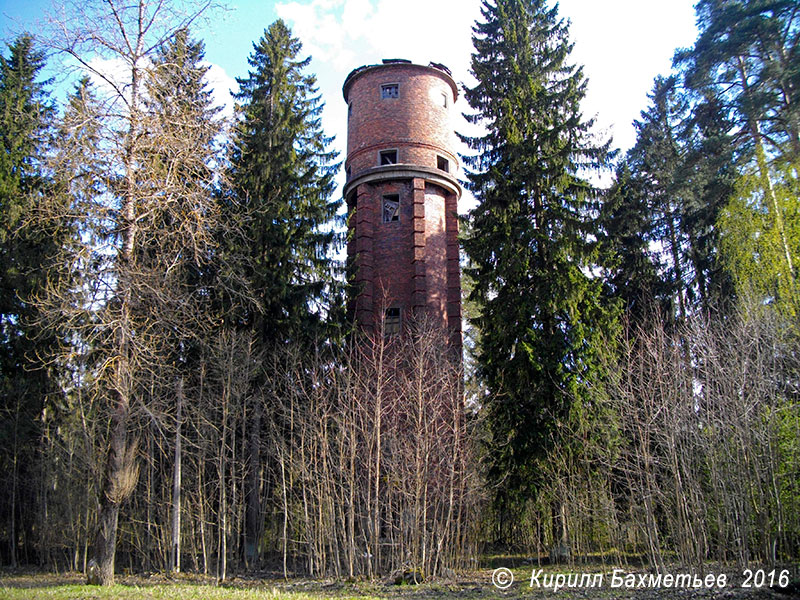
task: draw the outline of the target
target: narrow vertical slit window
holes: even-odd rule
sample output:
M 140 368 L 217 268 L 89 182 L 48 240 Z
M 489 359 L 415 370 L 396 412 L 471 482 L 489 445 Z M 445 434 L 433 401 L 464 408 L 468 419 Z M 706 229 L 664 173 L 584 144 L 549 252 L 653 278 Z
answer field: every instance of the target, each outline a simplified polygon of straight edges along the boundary
M 390 307 L 385 310 L 384 331 L 385 335 L 394 335 L 400 333 L 401 327 L 401 311 L 400 307 Z
M 437 156 L 437 168 L 445 172 L 449 172 L 449 161 L 445 158 L 441 156 Z
M 398 154 L 397 150 L 384 150 L 379 153 L 379 165 L 388 165 L 397 164 L 398 160 Z
M 400 208 L 399 195 L 395 194 L 383 195 L 382 219 L 383 223 L 389 223 L 399 221 L 399 210 Z

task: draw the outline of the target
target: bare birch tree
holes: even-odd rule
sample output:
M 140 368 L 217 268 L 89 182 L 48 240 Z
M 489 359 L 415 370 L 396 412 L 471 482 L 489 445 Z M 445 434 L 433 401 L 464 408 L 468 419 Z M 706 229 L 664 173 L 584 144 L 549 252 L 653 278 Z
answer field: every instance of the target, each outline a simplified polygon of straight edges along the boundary
M 137 455 L 141 431 L 136 422 L 162 418 L 163 412 L 148 405 L 148 389 L 154 381 L 175 391 L 175 349 L 164 347 L 194 335 L 205 312 L 197 309 L 204 295 L 185 284 L 186 264 L 206 265 L 214 245 L 217 209 L 210 191 L 216 177 L 206 141 L 216 133 L 213 124 L 180 121 L 191 116 L 155 114 L 151 109 L 157 97 L 147 86 L 153 81 L 153 64 L 159 50 L 204 13 L 210 4 L 139 0 L 131 4 L 110 0 L 101 4 L 70 1 L 52 22 L 51 46 L 98 83 L 97 100 L 89 112 L 77 116 L 77 123 L 95 123 L 94 145 L 72 144 L 68 129 L 55 173 L 67 193 L 44 208 L 39 218 L 54 221 L 67 218 L 76 222 L 81 236 L 72 254 L 58 258 L 64 273 L 80 273 L 77 285 L 67 288 L 55 277 L 41 301 L 51 315 L 65 315 L 75 341 L 93 351 L 98 358 L 84 384 L 101 400 L 110 423 L 94 550 L 101 584 L 113 583 L 120 508 L 137 485 L 139 469 Z M 92 156 L 92 167 L 87 169 L 83 157 Z M 76 295 L 86 297 L 76 305 Z

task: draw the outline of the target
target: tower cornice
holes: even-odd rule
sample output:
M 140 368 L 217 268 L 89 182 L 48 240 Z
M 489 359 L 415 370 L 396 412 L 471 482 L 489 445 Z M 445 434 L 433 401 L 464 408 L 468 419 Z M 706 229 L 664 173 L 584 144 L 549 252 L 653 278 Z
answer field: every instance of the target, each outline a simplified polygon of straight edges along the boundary
M 410 164 L 393 164 L 389 165 L 372 167 L 361 172 L 344 184 L 343 193 L 345 199 L 359 185 L 366 183 L 374 183 L 395 180 L 405 180 L 418 178 L 439 186 L 456 195 L 456 199 L 460 198 L 462 191 L 461 187 L 457 179 L 451 175 L 440 170 L 423 166 Z

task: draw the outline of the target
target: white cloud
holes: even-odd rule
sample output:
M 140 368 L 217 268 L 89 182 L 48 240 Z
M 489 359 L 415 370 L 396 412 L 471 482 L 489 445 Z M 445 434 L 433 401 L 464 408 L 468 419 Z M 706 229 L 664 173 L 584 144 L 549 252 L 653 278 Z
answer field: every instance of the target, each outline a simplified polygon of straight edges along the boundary
M 122 97 L 126 97 L 129 92 L 130 82 L 130 66 L 128 62 L 120 58 L 114 58 L 108 59 L 97 57 L 88 62 L 88 67 L 84 67 L 92 83 L 103 97 L 113 100 Z M 232 117 L 234 101 L 232 94 L 238 91 L 238 83 L 222 67 L 216 64 L 204 62 L 203 65 L 209 67 L 205 77 L 208 88 L 212 93 L 213 105 L 223 108 L 222 114 L 226 117 Z
M 231 94 L 238 91 L 238 85 L 235 79 L 229 75 L 221 66 L 211 63 L 205 63 L 209 68 L 205 76 L 205 80 L 212 93 L 212 98 L 214 106 L 223 107 L 222 115 L 228 118 L 233 117 L 234 100 Z
M 445 64 L 451 69 L 456 82 L 463 81 L 467 76 L 471 51 L 471 28 L 478 15 L 479 0 L 404 0 L 312 0 L 308 2 L 293 1 L 276 4 L 276 13 L 290 25 L 294 35 L 302 41 L 304 53 L 313 56 L 312 71 L 317 72 L 321 94 L 326 101 L 323 119 L 326 132 L 336 136 L 335 146 L 343 160 L 346 148 L 346 108 L 340 91 L 345 78 L 351 70 L 362 65 L 379 63 L 383 58 L 405 58 L 422 65 L 432 61 Z M 459 115 L 469 109 L 461 98 L 454 111 L 459 117 L 455 127 L 462 132 L 467 124 Z
M 330 0 L 315 0 L 308 4 L 302 4 L 298 2 L 292 2 L 276 5 L 276 12 L 279 16 L 291 24 L 295 36 L 302 40 L 304 47 L 304 52 L 311 55 L 317 61 L 338 70 L 347 69 L 354 59 L 353 51 L 346 46 L 349 41 L 341 15 L 342 1 Z
M 120 96 L 124 97 L 128 92 L 131 75 L 130 67 L 128 62 L 120 58 L 112 58 L 108 59 L 97 57 L 90 60 L 84 69 L 87 73 L 92 83 L 103 96 L 110 97 Z

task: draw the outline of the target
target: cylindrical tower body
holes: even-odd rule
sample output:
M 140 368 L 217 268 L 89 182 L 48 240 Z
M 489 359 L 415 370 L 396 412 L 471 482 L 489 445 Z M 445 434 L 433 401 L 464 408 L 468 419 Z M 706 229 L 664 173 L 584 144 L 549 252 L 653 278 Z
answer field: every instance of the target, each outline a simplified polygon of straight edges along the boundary
M 356 294 L 350 305 L 358 327 L 374 332 L 383 320 L 385 332 L 397 332 L 414 319 L 427 318 L 435 325 L 446 328 L 460 351 L 461 343 L 461 311 L 457 205 L 461 190 L 456 177 L 458 162 L 451 116 L 457 95 L 457 87 L 446 67 L 432 63 L 427 67 L 402 60 L 392 60 L 352 70 L 344 83 L 343 94 L 348 106 L 348 138 L 344 194 L 348 207 L 349 231 L 348 252 Z

